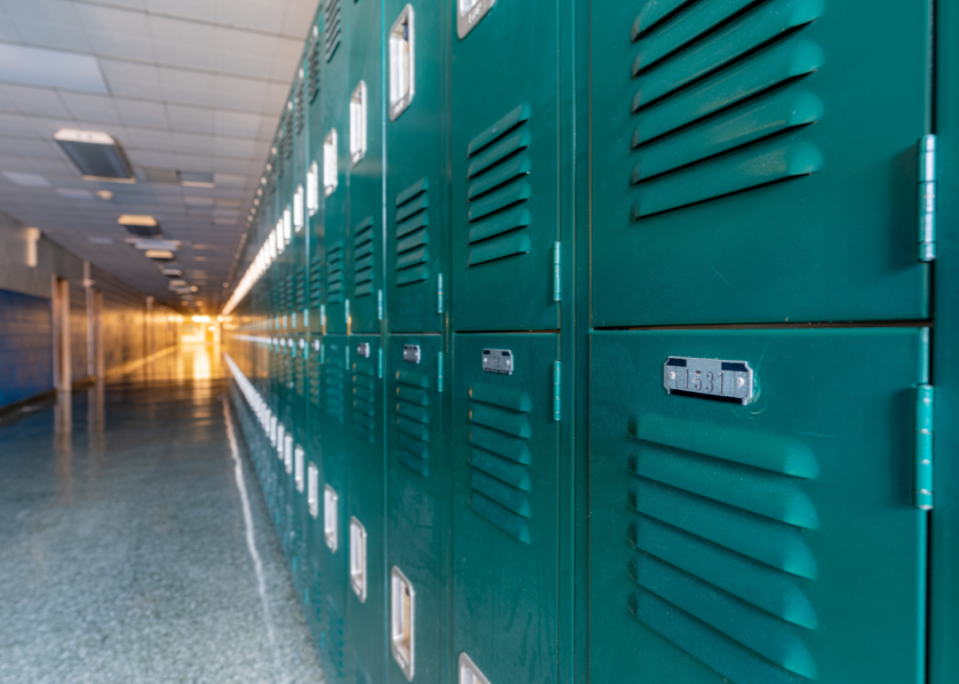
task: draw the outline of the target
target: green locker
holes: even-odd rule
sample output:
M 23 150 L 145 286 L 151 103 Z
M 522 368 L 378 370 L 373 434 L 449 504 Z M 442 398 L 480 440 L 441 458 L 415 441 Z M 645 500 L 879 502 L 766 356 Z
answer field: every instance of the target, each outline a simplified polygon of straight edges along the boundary
M 394 332 L 440 332 L 450 286 L 448 226 L 449 222 L 444 159 L 446 122 L 444 103 L 446 65 L 444 57 L 449 40 L 447 3 L 390 0 L 386 3 L 387 45 L 390 79 L 388 85 L 386 137 L 388 152 L 386 206 L 386 288 L 390 330 Z
M 318 651 L 323 651 L 325 636 L 323 631 L 324 607 L 327 600 L 325 593 L 327 579 L 325 562 L 326 558 L 323 550 L 326 546 L 322 515 L 324 471 L 323 426 L 323 368 L 321 361 L 322 336 L 314 334 L 308 336 L 309 354 L 307 359 L 308 393 L 309 398 L 307 407 L 308 425 L 308 446 L 306 454 L 306 523 L 304 533 L 309 566 L 308 599 L 305 611 Z
M 349 222 L 347 181 L 349 165 L 349 105 L 350 95 L 347 35 L 348 15 L 354 3 L 347 0 L 326 0 L 323 9 L 323 85 L 320 91 L 322 130 L 319 146 L 322 151 L 320 187 L 323 207 L 325 278 L 325 300 L 323 317 L 324 333 L 345 334 L 348 330 L 349 307 L 348 296 L 348 256 Z
M 595 327 L 629 325 L 918 319 L 928 317 L 929 267 L 919 259 L 917 203 L 917 143 L 928 130 L 928 67 L 929 3 L 919 2 L 874 9 L 852 2 L 827 3 L 822 0 L 781 0 L 684 3 L 651 1 L 595 4 L 592 15 L 591 93 L 592 323 Z M 875 36 L 894 37 L 895 49 Z
M 349 22 L 349 100 L 341 105 L 348 111 L 348 135 L 344 136 L 344 150 L 347 154 L 349 195 L 349 235 L 347 241 L 350 308 L 350 332 L 355 333 L 379 333 L 383 312 L 383 194 L 384 190 L 383 123 L 382 33 L 383 29 L 382 4 L 373 0 L 356 0 L 352 3 Z
M 559 549 L 558 545 L 559 409 L 554 381 L 560 341 L 556 334 L 482 334 L 454 336 L 453 424 L 455 442 L 453 448 L 453 656 L 458 684 L 487 680 L 492 683 L 525 682 L 539 684 L 558 680 L 557 621 Z
M 739 684 L 884 682 L 899 684 L 924 681 L 925 562 L 926 516 L 912 502 L 917 385 L 927 382 L 927 330 L 910 328 L 600 332 L 590 336 L 590 681 L 594 684 L 629 681 Z
M 344 335 L 328 335 L 323 337 L 320 350 L 323 381 L 322 418 L 319 422 L 321 442 L 322 479 L 318 482 L 319 514 L 313 528 L 313 541 L 314 552 L 319 554 L 318 565 L 324 573 L 324 602 L 322 609 L 320 657 L 326 677 L 334 682 L 353 681 L 346 671 L 345 648 L 345 622 L 349 581 L 348 555 L 349 547 L 348 502 L 349 498 L 347 466 L 350 458 L 347 428 L 351 411 L 348 395 L 350 383 L 348 370 L 350 361 L 349 338 Z
M 309 444 L 309 389 L 308 366 L 310 350 L 307 335 L 297 333 L 294 337 L 294 391 L 293 396 L 294 440 L 290 471 L 287 474 L 292 512 L 291 569 L 298 595 L 305 607 L 309 604 L 308 590 L 310 578 L 307 544 L 308 512 L 307 495 L 307 455 Z
M 385 588 L 386 582 L 386 524 L 384 507 L 386 495 L 384 418 L 384 352 L 380 335 L 351 335 L 349 339 L 351 424 L 347 432 L 348 474 L 348 519 L 345 524 L 349 564 L 349 589 L 347 597 L 346 632 L 347 640 L 347 681 L 362 684 L 383 681 L 387 648 L 384 611 L 386 604 Z
M 292 152 L 290 165 L 292 194 L 290 202 L 291 211 L 292 237 L 291 249 L 294 261 L 291 329 L 296 332 L 305 332 L 308 328 L 310 262 L 309 261 L 309 240 L 308 213 L 306 201 L 308 142 L 308 133 L 306 125 L 306 97 L 307 79 L 306 70 L 308 64 L 306 54 L 294 79 L 290 102 L 290 113 L 292 140 Z
M 959 681 L 959 651 L 956 646 L 959 629 L 959 476 L 959 370 L 955 346 L 959 337 L 959 187 L 959 7 L 954 3 L 938 3 L 936 22 L 936 128 L 938 156 L 936 190 L 939 226 L 937 244 L 933 377 L 935 388 L 935 452 L 932 465 L 935 472 L 931 519 L 930 684 L 944 684 Z
M 387 526 L 387 617 L 390 654 L 386 679 L 387 684 L 405 684 L 408 680 L 424 684 L 441 684 L 448 681 L 448 646 L 450 603 L 448 568 L 451 518 L 451 460 L 447 455 L 445 401 L 444 362 L 442 338 L 438 335 L 394 335 L 389 338 L 387 402 L 387 472 L 388 482 L 386 518 Z
M 304 106 L 306 111 L 307 149 L 305 188 L 306 196 L 306 222 L 308 226 L 309 294 L 309 313 L 307 325 L 310 332 L 322 333 L 321 306 L 324 306 L 324 293 L 325 275 L 324 271 L 325 249 L 324 198 L 323 179 L 323 143 L 327 133 L 322 112 L 323 99 L 320 95 L 323 75 L 322 70 L 325 63 L 324 36 L 320 22 L 323 15 L 321 11 L 309 37 L 304 98 Z M 325 307 L 322 312 L 325 316 Z
M 558 115 L 561 90 L 559 79 L 559 5 L 553 2 L 457 2 L 458 37 L 452 39 L 451 105 L 453 323 L 456 331 L 509 330 L 547 330 L 559 328 L 559 294 L 555 286 L 560 254 Z M 469 23 L 478 10 L 488 10 L 484 16 Z

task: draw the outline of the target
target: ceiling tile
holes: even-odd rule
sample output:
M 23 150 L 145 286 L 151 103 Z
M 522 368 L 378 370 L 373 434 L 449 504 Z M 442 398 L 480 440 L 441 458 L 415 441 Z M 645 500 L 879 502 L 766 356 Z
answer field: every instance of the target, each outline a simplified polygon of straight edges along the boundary
M 164 105 L 160 102 L 114 98 L 116 108 L 122 121 L 129 126 L 160 128 L 167 128 L 169 124 Z
M 120 118 L 115 108 L 113 98 L 107 96 L 60 91 L 60 98 L 72 115 L 78 119 L 111 123 L 120 123 Z
M 205 133 L 212 134 L 214 130 L 214 113 L 212 109 L 193 107 L 174 104 L 167 104 L 167 114 L 170 125 L 174 131 Z
M 19 112 L 27 114 L 41 114 L 60 117 L 70 117 L 69 113 L 63 105 L 55 91 L 51 89 L 5 84 L 0 87 L 0 91 L 12 102 Z

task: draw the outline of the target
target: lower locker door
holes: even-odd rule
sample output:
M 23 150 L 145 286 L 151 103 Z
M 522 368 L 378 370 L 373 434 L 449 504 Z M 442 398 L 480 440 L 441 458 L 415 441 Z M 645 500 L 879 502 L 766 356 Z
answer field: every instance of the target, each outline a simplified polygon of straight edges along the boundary
M 388 615 L 390 650 L 387 674 L 387 684 L 405 684 L 408 680 L 424 684 L 443 684 L 449 631 L 447 588 L 450 582 L 443 569 L 448 567 L 448 545 L 451 497 L 450 460 L 444 447 L 445 427 L 440 374 L 442 339 L 439 335 L 396 335 L 390 337 L 387 401 L 387 469 L 389 485 L 387 495 L 387 569 Z
M 492 684 L 536 684 L 557 681 L 557 493 L 558 422 L 554 422 L 553 369 L 558 356 L 558 336 L 551 334 L 487 334 L 457 336 L 454 343 L 454 477 L 453 570 L 454 576 L 453 655 L 458 671 L 453 680 L 462 684 L 470 678 L 461 670 L 470 663 Z
M 590 564 L 590 664 L 592 683 L 681 682 L 685 684 L 874 683 L 902 684 L 922 681 L 926 515 L 911 504 L 915 385 L 925 382 L 923 330 L 873 328 L 856 330 L 615 332 L 594 334 L 591 341 Z
M 372 335 L 358 335 L 349 337 L 350 352 L 351 422 L 347 432 L 348 518 L 343 522 L 346 533 L 344 549 L 349 560 L 349 589 L 347 593 L 346 636 L 348 657 L 347 680 L 356 684 L 383 683 L 387 648 L 385 629 L 385 520 L 384 511 L 385 489 L 385 451 L 382 409 L 383 401 L 383 381 L 381 337 Z
M 326 570 L 324 586 L 325 601 L 321 633 L 321 660 L 326 678 L 334 682 L 343 682 L 345 674 L 345 619 L 347 607 L 348 575 L 347 456 L 346 427 L 350 413 L 347 401 L 349 350 L 349 339 L 344 335 L 329 335 L 324 337 L 321 347 L 321 362 L 323 370 L 323 411 L 320 425 L 323 468 L 323 480 L 319 482 L 320 525 L 323 532 L 321 552 Z

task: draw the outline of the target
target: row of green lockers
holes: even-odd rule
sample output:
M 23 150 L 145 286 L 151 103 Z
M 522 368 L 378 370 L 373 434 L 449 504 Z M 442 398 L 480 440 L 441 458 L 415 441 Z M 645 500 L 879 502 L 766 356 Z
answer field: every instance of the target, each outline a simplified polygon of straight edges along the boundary
M 323 0 L 268 161 L 237 278 L 274 234 L 271 261 L 229 313 L 238 411 L 330 682 L 456 684 L 646 683 L 952 682 L 959 678 L 959 588 L 951 550 L 959 516 L 932 496 L 932 397 L 943 395 L 929 359 L 959 335 L 959 326 L 933 313 L 933 259 L 937 308 L 949 303 L 954 268 L 935 233 L 936 144 L 932 108 L 947 101 L 942 88 L 932 100 L 930 8 L 920 1 L 886 11 L 849 0 L 639 0 L 625 3 Z M 958 439 L 938 422 L 936 448 L 953 455 Z M 953 366 L 939 357 L 934 371 L 945 378 Z

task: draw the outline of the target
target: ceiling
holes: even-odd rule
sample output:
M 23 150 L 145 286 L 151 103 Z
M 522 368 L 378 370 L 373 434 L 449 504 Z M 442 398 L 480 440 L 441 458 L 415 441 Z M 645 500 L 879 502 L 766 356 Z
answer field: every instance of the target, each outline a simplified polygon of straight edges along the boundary
M 0 210 L 160 301 L 180 308 L 180 297 L 172 294 L 157 265 L 124 241 L 130 236 L 116 221 L 121 214 L 151 214 L 159 220 L 165 238 L 182 242 L 176 261 L 208 313 L 218 309 L 252 201 L 318 0 L 0 0 Z M 107 132 L 121 144 L 137 175 L 136 184 L 85 181 L 52 138 L 60 127 Z M 169 181 L 176 171 L 213 174 L 214 188 L 185 187 Z M 114 192 L 109 201 L 95 195 L 99 189 Z

